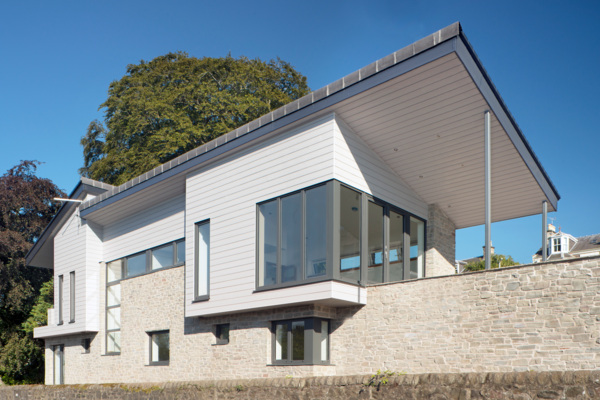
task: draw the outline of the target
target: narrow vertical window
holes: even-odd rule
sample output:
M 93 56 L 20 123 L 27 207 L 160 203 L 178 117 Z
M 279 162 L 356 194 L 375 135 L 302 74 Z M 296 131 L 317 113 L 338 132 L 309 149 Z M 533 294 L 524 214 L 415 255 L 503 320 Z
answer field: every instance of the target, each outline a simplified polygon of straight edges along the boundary
M 410 279 L 420 278 L 424 277 L 424 222 L 412 217 L 410 219 Z
M 123 260 L 116 260 L 107 264 L 106 310 L 106 354 L 119 354 L 121 351 L 120 331 L 121 325 L 120 311 L 121 297 L 121 286 L 120 281 L 123 276 Z
M 325 362 L 329 360 L 329 321 L 325 320 L 321 320 L 321 334 L 320 338 L 321 352 L 321 361 Z
M 207 298 L 209 293 L 209 285 L 210 259 L 210 221 L 206 221 L 196 224 L 196 249 L 195 272 L 195 298 L 200 299 Z
M 59 275 L 58 284 L 58 323 L 59 325 L 63 324 L 63 293 L 64 277 L 63 275 Z
M 64 384 L 64 345 L 56 345 L 52 346 L 53 354 L 53 384 L 60 385 Z
M 280 241 L 281 261 L 281 283 L 295 281 L 302 279 L 302 271 L 301 267 L 302 253 L 302 193 L 292 195 L 281 198 L 281 237 Z
M 278 262 L 277 258 L 278 240 L 278 216 L 279 212 L 278 199 L 259 205 L 258 221 L 259 229 L 258 253 L 259 273 L 259 286 L 265 286 L 277 284 L 277 268 Z
M 230 324 L 226 323 L 227 324 L 218 324 L 215 329 L 216 343 L 218 345 L 224 345 L 229 344 L 229 342 Z
M 342 185 L 340 191 L 340 205 L 339 209 L 340 215 L 339 239 L 340 247 L 340 276 L 343 280 L 355 283 L 360 282 L 360 246 L 361 194 Z
M 306 278 L 311 278 L 319 276 L 324 276 L 327 272 L 327 263 L 326 261 L 328 244 L 327 229 L 327 223 L 328 219 L 327 212 L 327 187 L 322 185 L 305 191 L 305 264 Z
M 76 291 L 75 272 L 71 270 L 70 275 L 70 294 L 69 298 L 70 308 L 70 323 L 76 322 L 75 321 L 75 315 L 76 307 L 75 309 L 76 303 L 76 295 Z
M 389 236 L 390 234 L 389 243 L 389 281 L 394 282 L 403 280 L 403 259 L 404 255 L 403 250 L 403 237 L 404 233 L 403 224 L 403 216 L 393 211 L 390 211 L 389 220 Z
M 372 202 L 368 202 L 368 207 L 368 283 L 381 283 L 384 281 L 383 276 L 384 252 L 384 211 L 383 207 Z

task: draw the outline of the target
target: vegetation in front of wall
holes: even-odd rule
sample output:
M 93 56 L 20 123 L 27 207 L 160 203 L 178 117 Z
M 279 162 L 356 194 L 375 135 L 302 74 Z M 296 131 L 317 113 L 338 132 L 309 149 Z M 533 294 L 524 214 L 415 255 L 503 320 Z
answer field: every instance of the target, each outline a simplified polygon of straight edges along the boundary
M 513 260 L 512 256 L 508 255 L 508 256 L 500 254 L 493 254 L 491 261 L 491 269 L 520 265 L 521 264 Z M 483 259 L 476 262 L 470 263 L 465 266 L 464 271 L 469 272 L 485 270 L 485 262 Z
M 368 381 L 363 385 L 368 386 L 376 387 L 378 391 L 382 385 L 386 385 L 389 383 L 389 379 L 395 376 L 405 375 L 407 373 L 403 371 L 399 372 L 388 370 L 382 371 L 379 368 L 376 373 L 372 375 Z

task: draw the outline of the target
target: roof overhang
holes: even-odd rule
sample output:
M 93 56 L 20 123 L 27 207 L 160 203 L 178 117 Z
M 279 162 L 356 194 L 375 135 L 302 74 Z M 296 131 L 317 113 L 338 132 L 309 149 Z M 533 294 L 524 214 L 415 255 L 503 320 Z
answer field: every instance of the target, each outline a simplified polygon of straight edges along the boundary
M 54 267 L 54 237 L 67 220 L 69 215 L 79 206 L 79 202 L 63 202 L 63 204 L 39 237 L 26 256 L 26 265 L 30 266 L 53 269 Z M 87 195 L 90 194 L 95 196 L 100 194 L 113 187 L 113 186 L 86 178 L 81 178 L 81 180 L 72 191 L 68 198 L 76 200 L 84 200 Z
M 340 118 L 374 150 L 424 202 L 440 206 L 458 228 L 484 224 L 484 111 L 491 111 L 491 165 L 492 221 L 501 221 L 541 213 L 543 200 L 548 201 L 548 211 L 555 211 L 560 197 L 462 32 L 460 24 L 455 23 L 366 67 L 187 153 L 93 199 L 84 203 L 81 208 L 82 217 L 107 222 L 134 208 L 143 208 L 159 201 L 163 196 L 184 191 L 186 174 L 266 137 L 323 114 L 333 112 Z

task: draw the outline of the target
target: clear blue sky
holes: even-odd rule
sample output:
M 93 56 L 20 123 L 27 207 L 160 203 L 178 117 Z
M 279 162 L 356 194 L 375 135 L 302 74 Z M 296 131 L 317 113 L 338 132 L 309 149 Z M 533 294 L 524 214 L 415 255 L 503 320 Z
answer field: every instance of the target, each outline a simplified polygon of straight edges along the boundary
M 600 233 L 600 136 L 599 132 L 600 56 L 600 2 L 596 1 L 313 1 L 292 2 L 276 1 L 99 1 L 4 1 L 0 6 L 0 174 L 24 159 L 36 159 L 46 163 L 38 170 L 39 175 L 50 179 L 69 193 L 78 181 L 78 168 L 82 166 L 82 149 L 79 143 L 90 121 L 104 117 L 98 107 L 106 98 L 108 85 L 123 76 L 127 65 L 180 49 L 195 57 L 245 56 L 266 59 L 281 57 L 307 76 L 311 89 L 317 89 L 456 21 L 460 21 L 468 38 L 519 125 L 562 196 L 558 212 L 550 215 L 563 230 L 577 236 Z M 541 216 L 492 224 L 492 239 L 497 252 L 512 254 L 519 262 L 530 262 L 531 256 L 540 246 Z M 457 231 L 457 259 L 480 255 L 483 243 L 483 227 L 475 227 Z

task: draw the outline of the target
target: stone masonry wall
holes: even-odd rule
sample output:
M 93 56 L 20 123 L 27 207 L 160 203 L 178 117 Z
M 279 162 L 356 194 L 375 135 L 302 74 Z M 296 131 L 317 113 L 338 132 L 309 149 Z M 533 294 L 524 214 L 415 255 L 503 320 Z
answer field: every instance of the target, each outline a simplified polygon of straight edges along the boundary
M 367 305 L 335 308 L 313 305 L 283 308 L 209 318 L 183 318 L 183 267 L 174 268 L 122 281 L 122 354 L 115 356 L 104 356 L 104 331 L 93 336 L 90 354 L 84 354 L 81 345 L 82 335 L 47 340 L 47 376 L 51 376 L 52 361 L 50 345 L 65 343 L 65 383 L 80 383 L 192 381 L 204 380 L 359 375 L 369 375 L 380 369 L 411 374 L 434 373 L 597 370 L 600 366 L 600 257 L 515 267 L 368 287 Z M 331 366 L 271 366 L 271 321 L 304 317 L 315 316 L 331 319 Z M 166 366 L 148 366 L 149 338 L 146 331 L 170 330 L 170 364 Z M 215 346 L 214 326 L 219 323 L 230 323 L 230 344 Z
M 559 399 L 587 400 L 600 398 L 600 371 L 578 371 L 574 372 L 539 372 L 468 374 L 433 374 L 392 376 L 385 383 L 380 376 L 352 376 L 309 378 L 292 378 L 165 383 L 136 385 L 81 385 L 0 387 L 0 400 L 22 399 L 26 400 L 83 399 L 94 400 L 98 399 L 153 400 L 193 400 L 233 399 L 278 400 L 321 399 L 340 400 L 369 399 L 430 400 L 504 399 L 508 400 Z
M 437 204 L 430 204 L 428 210 L 428 215 L 426 239 L 426 276 L 430 277 L 448 275 L 455 273 L 455 226 L 452 221 Z

